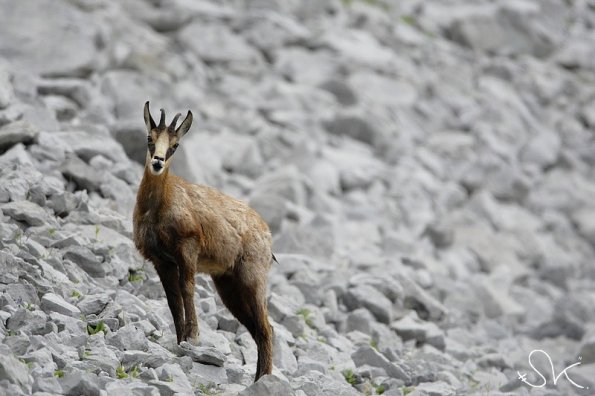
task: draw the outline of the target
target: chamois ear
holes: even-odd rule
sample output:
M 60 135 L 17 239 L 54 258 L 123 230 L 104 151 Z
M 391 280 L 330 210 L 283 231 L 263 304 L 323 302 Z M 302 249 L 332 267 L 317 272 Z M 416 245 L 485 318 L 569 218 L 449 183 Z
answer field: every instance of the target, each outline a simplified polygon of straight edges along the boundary
M 193 116 L 191 112 L 192 111 L 188 111 L 186 118 L 184 120 L 176 130 L 176 135 L 179 139 L 187 133 L 191 126 L 193 120 Z
M 147 129 L 148 134 L 152 129 L 156 128 L 156 125 L 150 113 L 149 106 L 149 102 L 148 100 L 145 104 L 144 109 L 144 119 Z

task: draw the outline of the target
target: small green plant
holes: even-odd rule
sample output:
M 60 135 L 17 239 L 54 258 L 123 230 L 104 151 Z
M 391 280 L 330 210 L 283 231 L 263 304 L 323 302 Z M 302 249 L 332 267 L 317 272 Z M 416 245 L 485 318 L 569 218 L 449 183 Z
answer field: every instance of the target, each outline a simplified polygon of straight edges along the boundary
M 156 343 L 162 336 L 162 334 L 160 334 L 155 331 L 149 335 L 149 338 L 151 341 Z
M 380 384 L 375 387 L 375 391 L 377 395 L 382 395 L 385 391 L 386 390 L 384 385 L 382 384 Z
M 128 372 L 129 376 L 132 378 L 138 378 L 140 374 L 140 370 L 137 366 L 133 366 Z
M 165 379 L 166 382 L 174 382 L 173 376 L 170 375 L 170 376 Z
M 99 238 L 99 234 L 101 230 L 98 224 L 97 226 L 96 224 L 95 229 L 95 239 L 98 240 Z
M 402 390 L 403 395 L 405 396 L 411 393 L 412 393 L 415 388 L 413 387 L 403 387 Z
M 378 351 L 378 348 L 377 341 L 373 339 L 371 339 L 370 342 L 370 346 L 374 349 Z
M 103 321 L 99 321 L 97 325 L 94 326 L 89 324 L 87 326 L 87 331 L 89 335 L 93 335 L 98 333 L 100 332 L 104 332 L 104 335 L 107 331 L 106 332 L 106 327 Z
M 32 303 L 28 302 L 25 305 L 24 303 L 24 308 L 30 311 L 34 311 L 35 310 L 35 306 Z
M 409 15 L 402 15 L 400 18 L 402 22 L 408 25 L 410 25 L 412 26 L 416 24 L 416 20 L 413 16 Z
M 15 331 L 11 329 L 12 330 L 8 330 L 7 335 L 10 336 L 15 336 L 17 335 L 16 331 Z
M 311 312 L 309 309 L 305 308 L 301 308 L 297 310 L 296 314 L 302 316 L 307 326 L 311 328 L 314 328 L 314 323 L 311 317 Z
M 63 378 L 64 376 L 64 371 L 62 370 L 55 370 L 53 375 L 58 378 Z
M 88 359 L 91 355 L 91 354 L 90 350 L 85 350 L 83 353 L 83 359 Z
M 327 342 L 327 340 L 322 336 L 318 336 L 317 340 L 321 343 L 326 344 Z
M 217 386 L 213 383 L 211 381 L 208 385 L 202 384 L 198 384 L 197 387 L 200 393 L 206 396 L 213 396 L 217 394 L 217 393 L 214 388 Z
M 71 293 L 71 297 L 73 298 L 77 298 L 77 299 L 81 297 L 81 293 L 79 291 L 75 290 L 74 289 Z
M 469 377 L 468 380 L 469 385 L 471 389 L 476 390 L 478 390 L 480 386 L 480 382 L 479 382 L 472 377 Z
M 353 386 L 354 385 L 356 384 L 356 377 L 354 373 L 351 369 L 346 369 L 342 371 L 342 373 L 347 383 L 348 383 Z
M 131 282 L 135 282 L 142 281 L 146 278 L 145 277 L 142 271 L 140 271 L 130 270 L 128 279 L 130 283 Z
M 20 248 L 22 245 L 22 239 L 23 233 L 21 230 L 17 230 L 14 236 L 15 242 Z
M 52 227 L 48 229 L 48 234 L 50 237 L 54 237 L 56 233 L 56 229 Z
M 119 366 L 116 370 L 116 375 L 118 379 L 125 379 L 129 377 L 129 376 L 125 371 L 124 367 L 123 366 Z
M 25 365 L 30 369 L 32 369 L 34 367 L 34 363 L 32 362 L 28 362 L 21 358 L 21 359 L 18 360 Z

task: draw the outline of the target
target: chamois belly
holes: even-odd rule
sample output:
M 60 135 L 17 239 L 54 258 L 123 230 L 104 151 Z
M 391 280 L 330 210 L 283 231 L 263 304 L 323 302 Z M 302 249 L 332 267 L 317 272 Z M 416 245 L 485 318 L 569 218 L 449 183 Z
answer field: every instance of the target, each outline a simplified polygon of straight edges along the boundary
M 195 268 L 196 272 L 206 273 L 212 275 L 221 275 L 225 273 L 231 269 L 231 266 L 222 264 L 216 261 L 209 258 L 205 258 L 199 257 L 196 261 Z
M 172 238 L 168 236 L 172 234 L 157 227 L 151 227 L 143 226 L 143 232 L 139 233 L 145 237 L 137 243 L 137 247 L 144 257 L 146 259 L 157 265 L 181 265 L 183 260 L 188 262 L 183 264 L 192 265 L 195 272 L 206 273 L 212 275 L 220 275 L 232 269 L 235 262 L 222 258 L 216 259 L 205 254 L 200 254 L 199 241 L 194 238 Z

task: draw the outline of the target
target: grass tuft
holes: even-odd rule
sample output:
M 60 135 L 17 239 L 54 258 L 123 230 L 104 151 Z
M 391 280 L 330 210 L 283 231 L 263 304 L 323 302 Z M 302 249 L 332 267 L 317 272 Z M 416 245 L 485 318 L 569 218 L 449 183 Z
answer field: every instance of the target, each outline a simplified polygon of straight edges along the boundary
M 351 369 L 346 369 L 342 371 L 342 373 L 347 383 L 348 383 L 353 386 L 354 385 L 356 384 L 356 377 L 354 373 Z
M 87 331 L 89 335 L 93 335 L 98 333 L 101 332 L 107 333 L 107 328 L 102 320 L 97 325 L 93 326 L 88 324 L 87 327 Z
M 119 366 L 116 370 L 116 375 L 118 379 L 126 379 L 130 376 L 125 372 L 125 370 L 123 366 Z
M 130 270 L 128 279 L 130 283 L 131 282 L 135 282 L 144 281 L 145 277 L 142 271 L 138 271 Z
M 314 323 L 311 317 L 311 312 L 309 309 L 305 308 L 301 308 L 296 311 L 296 314 L 302 316 L 307 326 L 311 328 L 314 328 Z

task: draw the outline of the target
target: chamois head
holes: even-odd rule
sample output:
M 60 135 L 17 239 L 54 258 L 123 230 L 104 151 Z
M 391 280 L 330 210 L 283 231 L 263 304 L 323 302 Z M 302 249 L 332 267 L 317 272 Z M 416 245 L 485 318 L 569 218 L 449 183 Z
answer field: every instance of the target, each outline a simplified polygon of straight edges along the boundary
M 180 140 L 189 130 L 193 119 L 192 113 L 188 111 L 187 116 L 177 129 L 176 124 L 181 113 L 176 114 L 168 127 L 165 123 L 165 111 L 161 109 L 160 123 L 156 125 L 150 113 L 148 100 L 144 107 L 144 118 L 148 134 L 148 148 L 146 164 L 153 175 L 157 176 L 162 174 L 169 165 L 170 160 L 177 148 Z

